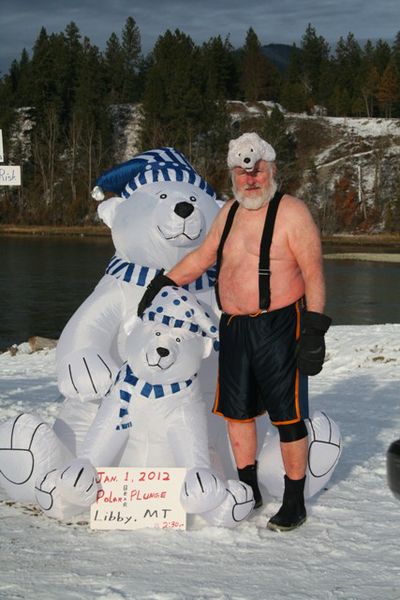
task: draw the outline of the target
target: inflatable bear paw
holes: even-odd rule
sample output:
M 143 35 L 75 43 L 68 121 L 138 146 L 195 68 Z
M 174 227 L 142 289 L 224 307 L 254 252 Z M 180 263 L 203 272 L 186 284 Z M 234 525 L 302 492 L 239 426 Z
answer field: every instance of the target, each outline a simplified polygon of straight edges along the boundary
M 247 518 L 253 510 L 255 503 L 252 488 L 245 483 L 235 480 L 228 480 L 226 489 L 227 493 L 225 500 L 217 507 L 209 511 L 202 514 L 202 517 L 211 525 L 219 527 L 234 528 Z
M 68 398 L 78 398 L 82 401 L 89 401 L 101 399 L 107 393 L 113 382 L 118 369 L 116 364 L 109 354 L 103 351 L 101 353 L 91 348 L 86 348 L 69 354 L 59 363 L 57 371 L 59 391 Z
M 90 506 L 96 498 L 98 487 L 96 480 L 96 471 L 92 465 L 87 460 L 77 459 L 65 468 L 52 470 L 42 477 L 37 480 L 35 488 L 35 495 L 38 503 L 45 514 L 50 517 L 64 520 L 76 515 L 82 513 L 84 508 Z
M 54 432 L 49 425 L 36 416 L 28 413 L 21 413 L 16 417 L 6 421 L 0 425 L 0 485 L 13 501 L 33 503 L 35 498 L 34 489 L 35 481 L 40 474 L 47 472 L 63 463 L 70 458 L 70 455 L 62 445 Z
M 187 472 L 182 488 L 180 500 L 183 507 L 187 513 L 203 513 L 219 506 L 223 501 L 227 495 L 227 491 L 224 482 L 215 474 L 210 470 L 206 468 L 193 468 Z

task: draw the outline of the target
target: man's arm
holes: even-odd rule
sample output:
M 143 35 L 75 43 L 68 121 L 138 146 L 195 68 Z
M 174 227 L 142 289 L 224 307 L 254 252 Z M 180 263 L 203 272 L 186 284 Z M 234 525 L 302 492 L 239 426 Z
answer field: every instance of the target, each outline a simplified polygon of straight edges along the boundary
M 294 255 L 302 274 L 305 286 L 305 294 L 308 311 L 323 313 L 325 305 L 325 283 L 323 269 L 323 261 L 320 234 L 308 208 L 302 201 L 292 198 L 291 214 L 289 212 L 288 227 L 288 238 L 289 246 Z
M 188 254 L 166 274 L 170 278 L 179 286 L 185 285 L 195 280 L 211 266 L 215 264 L 217 256 L 217 252 L 226 218 L 231 202 L 225 204 L 216 217 L 205 239 L 201 245 L 193 251 Z
M 231 203 L 227 203 L 220 211 L 214 221 L 204 241 L 198 248 L 187 255 L 166 274 L 162 271 L 150 282 L 139 303 L 137 313 L 139 317 L 143 316 L 144 311 L 148 308 L 157 294 L 164 286 L 173 285 L 183 286 L 195 280 L 205 271 L 216 262 L 218 248 L 227 214 Z
M 331 319 L 323 313 L 325 302 L 325 286 L 323 270 L 323 262 L 320 235 L 318 230 L 307 207 L 299 200 L 291 198 L 292 205 L 288 217 L 288 237 L 289 245 L 296 259 L 304 280 L 307 310 L 303 313 L 301 323 L 301 331 L 297 349 L 297 364 L 300 372 L 306 375 L 316 375 L 321 371 L 325 356 L 325 345 L 324 336 L 331 323 Z

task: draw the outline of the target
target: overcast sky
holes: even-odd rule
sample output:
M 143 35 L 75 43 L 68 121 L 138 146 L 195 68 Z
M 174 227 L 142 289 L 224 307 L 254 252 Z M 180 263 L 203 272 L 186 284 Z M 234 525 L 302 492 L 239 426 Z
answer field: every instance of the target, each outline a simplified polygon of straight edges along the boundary
M 120 33 L 128 16 L 132 16 L 138 24 L 141 34 L 143 51 L 148 52 L 153 46 L 158 37 L 168 29 L 179 29 L 192 37 L 195 42 L 200 43 L 220 33 L 224 38 L 229 33 L 234 47 L 243 45 L 246 32 L 250 26 L 255 30 L 262 44 L 299 42 L 308 24 L 312 23 L 318 33 L 332 43 L 351 31 L 360 40 L 384 38 L 391 41 L 400 29 L 400 0 L 175 0 L 68 0 L 64 3 L 56 0 L 0 0 L 0 69 L 3 73 L 8 70 L 12 60 L 19 57 L 24 46 L 31 55 L 32 46 L 42 26 L 50 33 L 63 31 L 69 22 L 74 21 L 82 33 L 103 50 L 111 32 Z

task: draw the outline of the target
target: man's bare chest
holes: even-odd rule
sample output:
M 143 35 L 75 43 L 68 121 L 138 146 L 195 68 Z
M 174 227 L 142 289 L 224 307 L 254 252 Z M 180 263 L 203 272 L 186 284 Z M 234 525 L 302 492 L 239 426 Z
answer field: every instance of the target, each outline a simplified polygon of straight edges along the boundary
M 259 257 L 262 237 L 265 221 L 265 211 L 255 219 L 255 215 L 251 218 L 247 217 L 243 217 L 240 213 L 236 215 L 225 243 L 223 257 L 235 256 L 238 254 L 247 254 L 255 257 Z

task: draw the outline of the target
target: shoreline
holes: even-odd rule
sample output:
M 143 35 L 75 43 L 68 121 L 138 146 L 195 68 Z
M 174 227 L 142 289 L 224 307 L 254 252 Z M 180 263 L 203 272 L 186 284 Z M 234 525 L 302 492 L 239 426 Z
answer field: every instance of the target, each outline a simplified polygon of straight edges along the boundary
M 104 225 L 76 226 L 63 226 L 41 225 L 0 225 L 0 235 L 25 236 L 76 236 L 83 237 L 88 236 L 111 237 L 110 229 Z
M 0 224 L 0 235 L 63 236 L 88 236 L 111 237 L 110 229 L 104 225 L 73 226 L 33 225 L 24 225 Z M 377 233 L 375 234 L 339 234 L 322 236 L 322 242 L 325 244 L 355 246 L 398 246 L 400 249 L 400 234 Z

